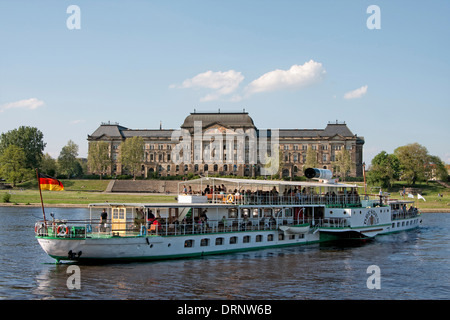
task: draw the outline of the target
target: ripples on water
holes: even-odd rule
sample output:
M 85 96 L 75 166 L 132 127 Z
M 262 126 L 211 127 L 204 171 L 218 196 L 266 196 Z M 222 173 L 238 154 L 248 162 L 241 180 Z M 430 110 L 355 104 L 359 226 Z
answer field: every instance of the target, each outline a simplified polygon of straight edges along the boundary
M 41 208 L 0 208 L 0 254 L 1 258 L 0 299 L 150 299 L 154 300 L 169 299 L 203 300 L 208 299 L 274 299 L 278 300 L 313 299 L 446 299 L 450 297 L 449 237 L 450 214 L 423 214 L 424 225 L 417 230 L 379 237 L 368 243 L 350 246 L 316 245 L 264 250 L 199 258 L 151 262 L 97 265 L 79 265 L 81 272 L 81 290 L 71 290 L 67 289 L 67 280 L 71 273 L 67 273 L 68 264 L 55 265 L 54 260 L 46 255 L 35 240 L 33 230 L 34 222 L 41 217 Z M 368 290 L 366 283 L 368 276 L 367 267 L 371 265 L 378 265 L 381 271 L 381 289 Z M 86 209 L 51 209 L 60 218 L 69 216 L 74 219 L 81 219 L 89 215 Z

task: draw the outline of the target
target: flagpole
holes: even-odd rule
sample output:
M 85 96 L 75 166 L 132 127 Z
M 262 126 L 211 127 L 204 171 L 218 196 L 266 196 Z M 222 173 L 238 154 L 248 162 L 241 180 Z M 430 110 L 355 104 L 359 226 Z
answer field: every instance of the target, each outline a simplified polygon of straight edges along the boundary
M 38 170 L 36 167 L 36 173 L 38 184 L 40 195 L 42 210 L 43 214 L 44 224 L 46 224 L 46 220 L 44 207 L 43 202 L 42 194 L 40 184 Z

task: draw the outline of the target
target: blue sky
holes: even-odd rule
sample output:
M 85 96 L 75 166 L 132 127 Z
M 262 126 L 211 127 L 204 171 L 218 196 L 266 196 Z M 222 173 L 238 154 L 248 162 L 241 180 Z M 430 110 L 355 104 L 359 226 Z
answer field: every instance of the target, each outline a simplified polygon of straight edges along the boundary
M 450 18 L 450 2 L 446 1 L 263 1 L 203 1 L 199 0 L 167 1 L 2 1 L 0 7 L 0 132 L 6 132 L 22 125 L 38 127 L 43 133 L 47 152 L 56 158 L 64 145 L 71 139 L 80 146 L 79 156 L 87 157 L 87 135 L 93 133 L 101 122 L 117 122 L 128 128 L 158 128 L 161 120 L 164 128 L 178 129 L 186 116 L 195 109 L 199 111 L 248 111 L 258 128 L 324 128 L 329 121 L 345 121 L 353 132 L 365 138 L 364 161 L 369 164 L 373 156 L 383 150 L 392 153 L 396 147 L 416 142 L 426 146 L 429 152 L 450 164 Z M 65 21 L 72 15 L 66 11 L 71 4 L 80 7 L 80 29 L 69 29 Z M 380 29 L 368 29 L 366 21 L 372 15 L 366 11 L 371 4 L 380 7 Z

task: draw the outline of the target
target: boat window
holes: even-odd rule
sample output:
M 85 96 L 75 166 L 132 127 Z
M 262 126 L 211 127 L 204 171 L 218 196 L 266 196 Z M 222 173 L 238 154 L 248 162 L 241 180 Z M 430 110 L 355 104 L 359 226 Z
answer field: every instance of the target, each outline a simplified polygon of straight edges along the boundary
M 290 208 L 286 208 L 285 211 L 285 217 L 291 217 L 293 216 L 292 209 Z
M 282 233 L 280 233 L 278 237 L 278 240 L 284 240 L 284 234 Z
M 193 247 L 194 241 L 195 240 L 186 240 L 184 244 L 184 247 L 187 248 Z
M 210 240 L 209 238 L 203 238 L 205 239 L 201 239 L 200 244 L 200 246 L 209 246 Z
M 249 216 L 249 209 L 242 209 L 242 212 L 241 217 L 244 218 L 248 218 Z
M 257 235 L 256 238 L 256 242 L 262 242 L 262 235 Z
M 244 236 L 243 239 L 243 243 L 249 243 L 250 241 L 250 236 L 246 235 L 248 236 Z
M 272 215 L 272 209 L 268 208 L 265 208 L 264 211 L 264 217 L 268 217 Z
M 257 209 L 253 209 L 253 218 L 258 218 L 259 216 L 259 210 Z
M 230 244 L 236 244 L 237 242 L 237 238 L 238 237 L 234 236 L 230 238 Z
M 223 245 L 224 241 L 224 238 L 218 237 L 220 238 L 216 238 L 215 243 L 215 245 Z
M 292 240 L 296 239 L 295 238 L 295 235 L 289 235 L 289 239 Z
M 273 234 L 269 234 L 267 238 L 267 241 L 273 241 Z
M 228 209 L 228 218 L 237 218 L 237 209 L 233 208 L 229 208 L 231 209 Z

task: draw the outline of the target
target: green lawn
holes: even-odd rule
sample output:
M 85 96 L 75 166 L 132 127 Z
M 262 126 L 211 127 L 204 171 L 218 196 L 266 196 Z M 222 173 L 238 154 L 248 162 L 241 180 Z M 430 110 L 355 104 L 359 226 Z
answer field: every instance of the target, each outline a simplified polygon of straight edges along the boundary
M 174 196 L 162 195 L 123 194 L 107 193 L 102 193 L 108 185 L 109 180 L 60 180 L 64 186 L 65 191 L 42 191 L 44 205 L 53 204 L 62 204 L 85 205 L 91 203 L 102 202 L 109 201 L 107 202 L 148 203 L 175 202 Z M 36 180 L 22 184 L 11 190 L 0 190 L 0 200 L 1 202 L 5 193 L 11 193 L 10 203 L 15 204 L 40 204 L 40 196 Z
M 406 182 L 396 182 L 393 187 L 388 190 L 382 190 L 391 193 L 391 198 L 401 199 L 400 193 L 403 187 L 412 187 L 417 188 L 422 190 L 421 194 L 427 201 L 417 199 L 416 195 L 414 199 L 417 207 L 421 209 L 425 209 L 429 210 L 436 209 L 448 209 L 448 212 L 450 212 L 450 188 L 447 188 L 434 181 L 427 182 L 423 182 L 417 183 L 413 186 L 406 185 Z M 379 192 L 379 188 L 370 188 L 369 186 L 368 191 L 376 194 Z M 443 195 L 439 198 L 438 194 Z M 411 198 L 405 197 L 406 200 Z

